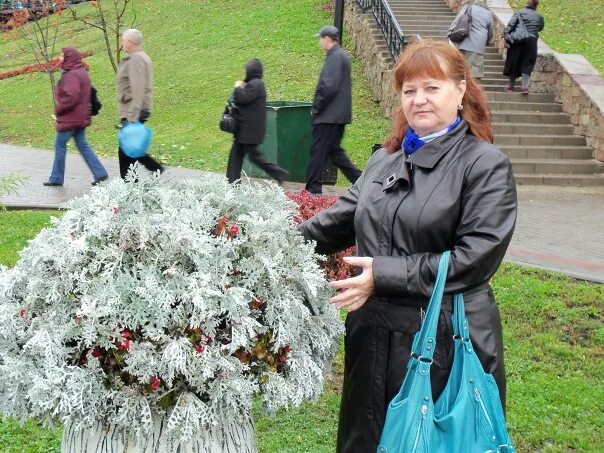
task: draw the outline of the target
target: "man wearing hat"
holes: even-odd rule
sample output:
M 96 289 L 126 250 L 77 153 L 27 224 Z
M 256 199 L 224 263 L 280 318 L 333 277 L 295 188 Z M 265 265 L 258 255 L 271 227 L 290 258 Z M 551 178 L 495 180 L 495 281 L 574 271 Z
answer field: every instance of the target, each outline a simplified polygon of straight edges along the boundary
M 339 41 L 339 30 L 334 26 L 328 25 L 323 27 L 315 36 L 320 38 L 320 46 L 326 51 L 326 56 L 316 89 L 312 109 L 313 139 L 309 164 L 307 174 L 306 190 L 314 194 L 322 194 L 322 177 L 326 162 L 328 158 L 340 169 L 352 184 L 359 178 L 361 172 L 350 160 L 340 145 L 345 129 L 345 125 L 350 123 L 352 115 L 351 72 L 350 60 L 347 54 L 341 47 Z

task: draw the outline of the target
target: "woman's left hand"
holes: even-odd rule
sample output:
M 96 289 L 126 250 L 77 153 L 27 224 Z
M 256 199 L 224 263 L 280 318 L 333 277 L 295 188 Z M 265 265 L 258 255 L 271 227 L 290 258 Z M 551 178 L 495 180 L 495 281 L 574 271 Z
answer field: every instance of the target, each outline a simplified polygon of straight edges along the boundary
M 373 258 L 369 257 L 345 257 L 343 261 L 347 264 L 363 268 L 361 275 L 343 280 L 333 281 L 330 283 L 333 288 L 345 290 L 339 294 L 331 298 L 330 302 L 335 303 L 338 310 L 343 308 L 349 311 L 354 311 L 362 307 L 374 290 L 374 283 L 372 270 Z

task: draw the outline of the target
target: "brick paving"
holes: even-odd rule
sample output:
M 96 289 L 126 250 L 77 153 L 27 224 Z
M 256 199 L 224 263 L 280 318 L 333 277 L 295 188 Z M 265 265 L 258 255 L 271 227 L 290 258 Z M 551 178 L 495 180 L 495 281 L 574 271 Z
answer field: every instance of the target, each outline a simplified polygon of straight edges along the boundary
M 604 188 L 583 189 L 573 188 L 518 186 L 519 214 L 515 233 L 506 257 L 509 261 L 564 273 L 575 278 L 604 283 L 604 243 L 601 232 L 604 227 Z M 80 155 L 70 153 L 67 158 L 65 183 L 63 187 L 45 187 L 41 183 L 49 178 L 54 152 L 47 150 L 0 144 L 0 176 L 11 174 L 21 174 L 27 178 L 18 188 L 17 193 L 0 198 L 7 207 L 14 209 L 56 209 L 65 201 L 81 195 L 91 188 L 92 176 Z M 170 178 L 203 177 L 205 171 L 173 167 L 169 167 L 164 176 Z M 101 158 L 111 177 L 119 177 L 117 159 Z M 347 188 L 324 186 L 325 193 L 335 195 L 343 192 Z M 302 189 L 304 185 L 299 183 L 286 183 L 284 189 L 294 191 Z

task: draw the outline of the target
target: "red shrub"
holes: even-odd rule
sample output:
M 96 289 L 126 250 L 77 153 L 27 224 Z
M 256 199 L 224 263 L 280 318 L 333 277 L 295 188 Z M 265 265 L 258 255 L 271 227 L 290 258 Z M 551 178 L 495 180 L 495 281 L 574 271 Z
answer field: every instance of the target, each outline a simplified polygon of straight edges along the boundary
M 0 74 L 0 80 L 9 78 L 24 74 L 36 72 L 48 72 L 48 65 L 44 63 L 40 64 L 36 63 L 36 64 L 27 65 L 21 68 L 5 72 Z M 61 67 L 58 57 L 50 60 L 50 70 L 54 72 L 56 71 L 60 71 Z M 81 53 L 81 57 L 87 57 L 92 55 L 92 51 L 85 51 Z M 88 70 L 88 64 L 83 61 L 83 66 Z
M 312 217 L 319 212 L 330 207 L 336 202 L 337 198 L 333 196 L 319 195 L 320 196 L 313 195 L 304 190 L 294 193 L 290 192 L 286 192 L 287 197 L 298 205 L 299 215 L 293 218 L 298 224 Z M 352 275 L 352 269 L 342 261 L 344 257 L 353 255 L 355 252 L 355 247 L 351 247 L 341 252 L 335 254 L 329 255 L 323 265 L 326 276 L 328 280 L 339 280 L 347 278 Z

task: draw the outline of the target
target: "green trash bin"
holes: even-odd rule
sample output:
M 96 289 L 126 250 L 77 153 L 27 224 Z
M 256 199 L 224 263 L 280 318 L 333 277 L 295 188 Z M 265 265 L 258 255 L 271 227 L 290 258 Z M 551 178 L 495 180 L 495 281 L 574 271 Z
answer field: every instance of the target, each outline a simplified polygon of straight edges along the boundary
M 289 101 L 272 101 L 267 103 L 266 112 L 267 118 L 266 131 L 263 143 L 258 148 L 270 162 L 274 162 L 289 172 L 288 181 L 301 182 L 306 182 L 306 176 L 312 140 L 311 108 L 312 104 L 307 102 Z M 243 170 L 248 176 L 258 178 L 270 178 L 266 173 L 251 163 L 247 157 L 244 161 Z M 337 168 L 328 161 L 323 177 L 323 183 L 327 185 L 335 185 L 337 177 Z

